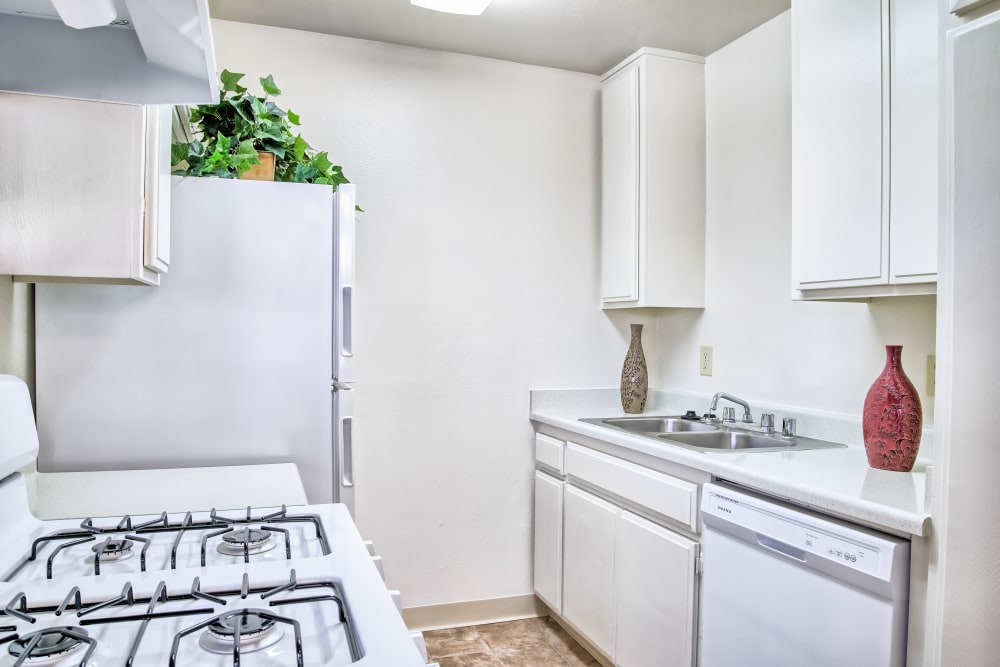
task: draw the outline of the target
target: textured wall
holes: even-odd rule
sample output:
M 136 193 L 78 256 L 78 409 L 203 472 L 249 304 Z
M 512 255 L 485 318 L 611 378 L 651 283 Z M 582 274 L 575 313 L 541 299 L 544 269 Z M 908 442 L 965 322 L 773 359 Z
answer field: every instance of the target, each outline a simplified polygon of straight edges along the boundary
M 533 452 L 528 411 L 529 387 L 615 386 L 627 345 L 629 314 L 605 315 L 598 306 L 599 80 L 593 76 L 454 54 L 229 22 L 214 23 L 218 65 L 258 77 L 271 72 L 284 93 L 278 100 L 302 115 L 304 137 L 330 153 L 357 185 L 362 213 L 358 236 L 358 406 L 357 517 L 362 531 L 385 557 L 390 586 L 401 588 L 407 607 L 530 594 L 530 567 Z

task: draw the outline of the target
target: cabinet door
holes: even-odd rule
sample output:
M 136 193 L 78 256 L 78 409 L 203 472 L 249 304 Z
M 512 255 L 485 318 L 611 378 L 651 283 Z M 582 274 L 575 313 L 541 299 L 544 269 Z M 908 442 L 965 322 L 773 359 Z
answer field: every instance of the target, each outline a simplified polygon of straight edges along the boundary
M 142 235 L 145 125 L 143 107 L 12 94 L 0 94 L 0 252 L 0 273 L 27 276 L 122 280 L 135 280 L 142 263 Z
M 604 82 L 602 89 L 602 207 L 601 230 L 602 252 L 601 275 L 601 300 L 608 302 L 625 302 L 638 300 L 639 249 L 639 95 L 640 65 L 637 61 Z
M 892 4 L 891 149 L 890 230 L 890 254 L 889 265 L 891 282 L 895 284 L 935 281 L 937 269 L 938 197 L 938 107 L 939 85 L 938 48 L 938 3 L 934 0 L 898 0 Z
M 888 238 L 882 193 L 887 182 L 888 164 L 883 164 L 887 137 L 883 137 L 883 112 L 883 63 L 886 58 L 888 20 L 882 21 L 888 0 L 797 0 L 792 8 L 793 34 L 793 247 L 794 281 L 798 289 L 885 284 L 888 280 Z
M 613 657 L 614 645 L 614 603 L 615 599 L 614 552 L 619 509 L 585 491 L 566 485 L 564 499 L 563 616 L 590 640 L 596 646 L 608 655 Z
M 564 482 L 536 470 L 535 479 L 534 523 L 534 591 L 550 608 L 561 614 L 562 592 L 563 500 Z
M 693 664 L 695 641 L 695 610 L 696 590 L 695 563 L 698 547 L 696 543 L 626 511 L 622 512 L 617 538 L 616 561 L 617 614 L 615 648 L 615 661 L 621 667 L 688 667 Z
M 164 105 L 146 107 L 146 152 L 145 156 L 144 267 L 161 274 L 168 272 L 170 243 L 170 208 L 172 107 Z

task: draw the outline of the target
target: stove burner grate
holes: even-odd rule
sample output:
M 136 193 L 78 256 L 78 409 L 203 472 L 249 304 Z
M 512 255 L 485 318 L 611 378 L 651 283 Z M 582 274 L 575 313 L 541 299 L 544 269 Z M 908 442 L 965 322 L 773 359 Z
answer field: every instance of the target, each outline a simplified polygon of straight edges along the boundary
M 272 535 L 272 531 L 264 528 L 256 529 L 248 527 L 230 530 L 222 535 L 222 541 L 216 549 L 221 553 L 229 555 L 243 555 L 245 550 L 251 554 L 262 553 L 275 548 L 276 544 Z
M 279 510 L 254 516 L 251 506 L 247 508 L 243 517 L 228 517 L 212 509 L 208 519 L 195 520 L 189 511 L 181 521 L 171 521 L 166 512 L 151 520 L 139 523 L 127 515 L 114 525 L 96 525 L 91 518 L 84 519 L 78 529 L 58 530 L 34 539 L 28 553 L 12 572 L 14 576 L 30 563 L 38 559 L 41 551 L 50 543 L 56 544 L 46 560 L 46 579 L 53 579 L 53 565 L 57 556 L 79 545 L 102 538 L 144 542 L 140 552 L 140 571 L 145 571 L 145 554 L 150 540 L 139 535 L 154 533 L 176 533 L 171 551 L 170 569 L 177 569 L 177 553 L 182 538 L 189 530 L 214 531 L 203 536 L 201 544 L 201 565 L 206 566 L 206 541 L 251 523 L 262 524 L 258 530 L 284 534 L 285 559 L 291 559 L 291 538 L 288 530 L 275 524 L 312 524 L 323 556 L 331 553 L 330 544 L 320 518 L 317 514 L 290 514 L 283 504 Z M 235 552 L 223 551 L 229 555 L 242 555 L 247 563 L 251 554 L 250 546 L 240 543 L 233 546 Z M 100 563 L 111 561 L 106 557 L 94 559 L 94 575 L 100 575 Z M 276 547 L 276 534 L 261 551 L 266 551 Z
M 122 560 L 129 558 L 134 555 L 133 548 L 135 543 L 132 539 L 123 538 L 121 539 L 109 539 L 92 547 L 95 557 L 100 559 L 101 561 L 110 562 Z
M 15 665 L 29 664 L 33 665 L 49 663 L 59 660 L 65 656 L 81 649 L 87 644 L 87 651 L 81 663 L 85 665 L 96 648 L 96 642 L 84 628 L 66 626 L 49 628 L 21 636 L 11 642 L 8 648 L 8 653 L 16 660 Z
M 216 617 L 199 639 L 199 645 L 205 650 L 213 653 L 232 654 L 238 645 L 242 652 L 250 652 L 262 650 L 280 641 L 285 633 L 274 620 L 280 618 L 266 611 L 254 609 L 245 609 L 227 613 Z

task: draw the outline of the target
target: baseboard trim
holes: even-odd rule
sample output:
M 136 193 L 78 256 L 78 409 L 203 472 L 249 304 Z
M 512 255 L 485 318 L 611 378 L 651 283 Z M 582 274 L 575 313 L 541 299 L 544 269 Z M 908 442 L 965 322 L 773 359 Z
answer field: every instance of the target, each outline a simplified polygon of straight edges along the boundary
M 526 595 L 404 608 L 402 614 L 408 629 L 422 631 L 508 621 L 548 615 L 548 608 L 531 593 Z

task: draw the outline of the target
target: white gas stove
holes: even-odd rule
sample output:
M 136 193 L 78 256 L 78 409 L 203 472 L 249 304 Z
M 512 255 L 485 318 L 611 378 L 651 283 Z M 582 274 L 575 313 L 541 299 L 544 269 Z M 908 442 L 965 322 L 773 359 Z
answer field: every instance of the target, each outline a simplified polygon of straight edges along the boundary
M 342 505 L 308 505 L 228 511 L 196 511 L 145 516 L 42 521 L 30 515 L 25 478 L 15 470 L 36 455 L 38 445 L 25 386 L 14 377 L 0 377 L 0 667 L 40 666 L 63 667 L 232 665 L 245 667 L 293 665 L 315 667 L 342 665 L 405 667 L 425 664 L 348 513 Z

